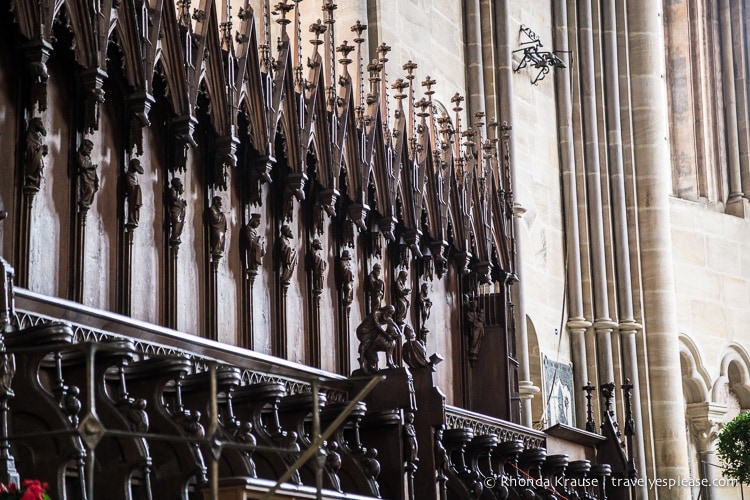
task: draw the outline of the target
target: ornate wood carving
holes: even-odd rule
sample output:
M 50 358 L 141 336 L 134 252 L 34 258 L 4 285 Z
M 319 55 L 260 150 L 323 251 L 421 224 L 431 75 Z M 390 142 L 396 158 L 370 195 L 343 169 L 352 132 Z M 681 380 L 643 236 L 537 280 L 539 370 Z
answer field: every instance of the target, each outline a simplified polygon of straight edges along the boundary
M 386 367 L 395 369 L 394 352 L 402 336 L 400 328 L 394 319 L 395 309 L 388 304 L 368 315 L 357 328 L 356 332 L 360 345 L 358 350 L 359 354 L 360 370 L 363 374 L 373 374 L 378 372 L 378 352 L 384 352 L 386 356 Z
M 284 224 L 281 228 L 279 236 L 280 276 L 280 280 L 284 290 L 288 289 L 290 283 L 298 262 L 298 254 L 295 246 L 292 232 L 290 226 Z
M 265 238 L 259 234 L 258 229 L 261 221 L 260 214 L 252 213 L 249 221 L 242 229 L 241 248 L 246 276 L 253 283 L 261 267 L 263 259 L 266 253 L 266 245 Z
M 379 310 L 384 296 L 385 288 L 385 283 L 381 277 L 382 267 L 379 263 L 375 263 L 371 271 L 365 281 L 365 292 L 367 299 L 367 311 L 369 315 Z
M 109 43 L 118 44 L 128 89 L 124 95 L 120 158 L 142 157 L 151 126 L 155 138 L 166 137 L 167 184 L 157 184 L 165 202 L 166 325 L 177 326 L 177 256 L 182 240 L 187 204 L 179 173 L 191 168 L 186 149 L 199 147 L 193 136 L 200 93 L 201 130 L 210 136 L 204 158 L 216 158 L 215 163 L 188 174 L 200 200 L 226 188 L 242 199 L 244 225 L 239 236 L 243 270 L 250 288 L 263 267 L 278 273 L 272 280 L 279 293 L 269 298 L 274 307 L 274 353 L 286 357 L 286 292 L 294 281 L 300 245 L 292 235 L 303 235 L 309 241 L 307 303 L 315 312 L 326 287 L 328 269 L 336 270 L 339 368 L 349 372 L 350 310 L 360 294 L 366 318 L 358 328 L 361 371 L 377 372 L 377 354 L 384 351 L 398 364 L 403 333 L 403 360 L 416 370 L 428 367 L 426 336 L 431 304 L 428 281 L 446 276 L 448 255 L 458 258 L 460 272 L 473 271 L 468 285 L 513 275 L 514 251 L 507 126 L 498 137 L 494 123 L 487 139 L 461 126 L 462 97 L 455 96 L 452 117 L 442 114 L 433 98 L 435 82 L 428 76 L 422 84 L 425 98 L 415 96 L 416 64 L 404 65 L 405 79 L 385 80 L 388 46 L 383 43 L 370 65 L 363 60 L 366 27 L 358 22 L 352 29 L 355 43 L 336 43 L 332 2 L 325 3 L 325 19 L 310 26 L 312 49 L 304 62 L 298 2 L 282 0 L 276 8 L 281 38 L 273 47 L 265 20 L 271 17 L 264 1 L 257 16 L 246 0 L 233 20 L 230 12 L 220 14 L 213 0 L 167 2 L 87 1 L 16 0 L 16 15 L 31 83 L 26 115 L 36 152 L 23 159 L 24 185 L 33 190 L 41 188 L 44 157 L 40 114 L 46 107 L 47 61 L 52 49 L 52 27 L 55 17 L 69 23 L 76 42 L 77 79 L 84 87 L 78 121 L 70 126 L 79 142 L 98 127 Z M 83 255 L 83 223 L 96 194 L 97 172 L 89 155 L 71 191 L 76 259 Z M 138 169 L 131 164 L 122 179 L 122 219 L 129 239 L 139 223 Z M 216 203 L 206 213 L 209 258 L 205 265 L 214 271 L 225 252 L 226 217 Z M 482 338 L 480 314 L 467 303 L 460 321 L 469 359 L 476 358 Z M 274 262 L 267 261 L 260 214 L 248 213 L 268 199 L 269 192 L 285 197 L 283 204 L 274 200 L 264 218 L 281 232 L 274 239 Z M 330 477 L 335 477 L 347 453 L 331 445 Z M 73 266 L 73 298 L 80 297 L 83 264 Z M 166 113 L 150 124 L 149 114 L 156 97 Z M 314 210 L 314 216 L 292 220 L 305 196 L 311 197 L 301 208 Z M 388 265 L 389 297 L 386 307 L 380 265 Z M 252 317 L 252 293 L 244 292 L 246 326 Z M 393 87 L 398 105 L 390 117 L 387 90 Z M 156 71 L 166 84 L 165 92 L 154 92 L 153 83 Z M 309 345 L 314 352 L 322 334 L 312 328 Z M 244 344 L 253 346 L 251 328 Z M 477 116 L 476 130 L 481 130 L 483 117 Z M 272 180 L 282 185 L 262 190 Z M 226 175 L 236 164 L 239 175 Z M 243 154 L 238 166 L 235 157 L 238 149 Z M 208 285 L 214 298 L 217 282 Z M 108 137 L 94 141 L 106 146 Z

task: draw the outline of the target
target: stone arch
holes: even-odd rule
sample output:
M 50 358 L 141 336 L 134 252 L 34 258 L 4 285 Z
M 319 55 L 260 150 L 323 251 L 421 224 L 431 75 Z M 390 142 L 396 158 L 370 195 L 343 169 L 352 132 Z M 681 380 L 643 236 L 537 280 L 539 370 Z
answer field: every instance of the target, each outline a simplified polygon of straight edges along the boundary
M 527 335 L 528 349 L 529 369 L 530 379 L 536 382 L 539 386 L 543 386 L 542 379 L 543 375 L 542 368 L 542 355 L 538 340 L 538 336 L 532 319 L 527 315 L 525 319 L 527 326 Z M 546 394 L 540 394 L 531 400 L 532 414 L 532 421 L 534 426 L 546 427 L 544 423 L 546 420 Z
M 738 400 L 740 409 L 746 409 L 750 408 L 750 356 L 745 348 L 736 343 L 730 343 L 725 349 L 721 359 L 719 376 L 715 382 L 712 391 L 712 400 L 719 402 L 729 403 L 727 392 L 732 393 Z
M 681 370 L 685 402 L 689 404 L 708 401 L 711 385 L 711 379 L 705 368 L 698 348 L 691 338 L 681 333 L 679 336 Z

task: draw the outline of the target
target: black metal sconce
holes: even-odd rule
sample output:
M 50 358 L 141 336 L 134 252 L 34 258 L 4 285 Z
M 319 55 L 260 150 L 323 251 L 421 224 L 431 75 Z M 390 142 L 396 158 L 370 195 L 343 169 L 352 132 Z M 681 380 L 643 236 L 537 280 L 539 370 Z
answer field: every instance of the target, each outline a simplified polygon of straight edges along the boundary
M 527 67 L 532 67 L 538 70 L 538 72 L 531 83 L 537 85 L 549 73 L 552 68 L 557 67 L 562 69 L 567 67 L 566 63 L 556 55 L 554 51 L 546 51 L 540 50 L 543 46 L 537 34 L 525 25 L 521 25 L 520 30 L 527 40 L 521 42 L 521 48 L 513 51 L 513 55 L 522 51 L 523 55 L 521 60 L 513 70 L 514 74 Z

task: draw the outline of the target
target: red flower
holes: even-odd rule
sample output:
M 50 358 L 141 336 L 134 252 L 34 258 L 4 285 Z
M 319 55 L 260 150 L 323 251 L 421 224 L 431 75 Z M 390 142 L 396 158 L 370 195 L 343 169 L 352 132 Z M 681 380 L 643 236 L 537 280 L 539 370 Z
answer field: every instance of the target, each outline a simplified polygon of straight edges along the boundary
M 38 480 L 24 480 L 20 489 L 18 487 L 14 482 L 7 485 L 0 483 L 0 499 L 29 500 L 49 500 L 49 497 L 46 493 L 48 486 L 47 482 L 43 483 Z

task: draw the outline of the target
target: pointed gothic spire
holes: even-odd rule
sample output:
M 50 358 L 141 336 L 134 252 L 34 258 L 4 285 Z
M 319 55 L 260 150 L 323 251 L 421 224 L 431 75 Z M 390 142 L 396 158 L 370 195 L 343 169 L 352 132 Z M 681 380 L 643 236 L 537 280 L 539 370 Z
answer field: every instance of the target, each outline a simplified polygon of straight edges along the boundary
M 356 24 L 351 27 L 351 31 L 355 32 L 358 36 L 353 40 L 357 45 L 357 69 L 359 93 L 357 104 L 357 108 L 358 120 L 361 121 L 364 110 L 365 93 L 364 92 L 364 68 L 362 50 L 362 44 L 365 40 L 362 35 L 363 32 L 367 30 L 367 25 L 363 25 L 358 19 Z
M 381 113 L 385 131 L 389 130 L 389 109 L 386 64 L 388 61 L 387 54 L 393 49 L 385 43 L 381 43 L 376 50 L 378 54 L 378 60 L 380 64 L 381 77 L 381 87 L 380 91 L 381 107 Z
M 325 52 L 325 82 L 328 93 L 328 103 L 329 109 L 331 111 L 336 92 L 335 90 L 336 74 L 334 24 L 335 26 L 334 12 L 338 6 L 331 0 L 327 0 L 322 7 L 324 14 L 324 22 L 327 27 L 324 40 L 325 44 L 324 50 Z

